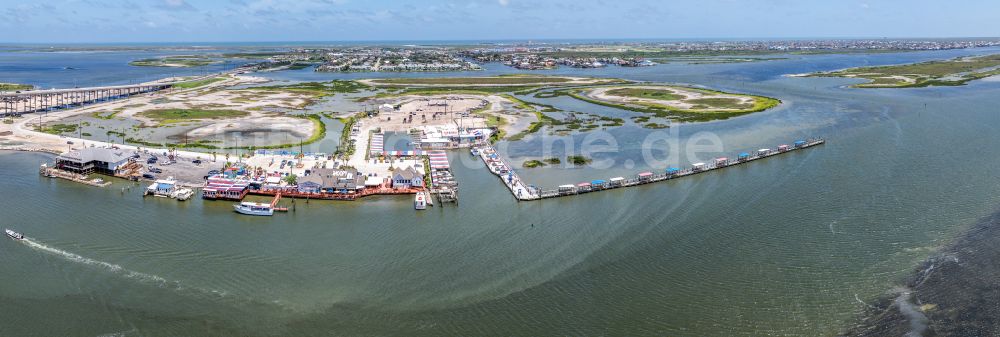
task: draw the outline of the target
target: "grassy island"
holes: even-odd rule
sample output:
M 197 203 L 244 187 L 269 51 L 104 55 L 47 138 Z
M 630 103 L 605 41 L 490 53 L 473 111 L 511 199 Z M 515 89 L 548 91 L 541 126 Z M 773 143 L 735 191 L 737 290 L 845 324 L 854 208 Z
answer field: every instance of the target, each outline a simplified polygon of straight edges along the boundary
M 963 85 L 970 81 L 997 75 L 1000 75 L 1000 54 L 964 57 L 947 60 L 923 62 L 919 63 L 884 66 L 852 68 L 838 71 L 814 73 L 806 75 L 812 77 L 833 77 L 856 78 L 868 80 L 868 82 L 854 85 L 851 87 L 860 88 L 909 88 L 935 86 L 956 86 Z
M 549 96 L 567 95 L 590 103 L 638 112 L 649 113 L 661 118 L 671 118 L 683 121 L 704 121 L 722 119 L 749 113 L 763 111 L 778 106 L 782 101 L 769 97 L 732 93 L 691 87 L 658 85 L 633 85 L 629 86 L 618 86 L 564 89 L 545 94 Z
M 541 167 L 547 165 L 543 162 L 538 160 L 527 160 L 521 165 L 525 168 L 534 168 Z
M 132 61 L 128 64 L 132 66 L 151 67 L 196 67 L 205 66 L 219 62 L 205 56 L 191 55 L 181 55 L 179 56 L 172 56 L 157 58 L 149 58 Z
M 568 156 L 567 158 L 567 162 L 573 165 L 580 166 L 588 164 L 593 161 L 591 159 L 581 155 L 574 155 L 572 156 Z

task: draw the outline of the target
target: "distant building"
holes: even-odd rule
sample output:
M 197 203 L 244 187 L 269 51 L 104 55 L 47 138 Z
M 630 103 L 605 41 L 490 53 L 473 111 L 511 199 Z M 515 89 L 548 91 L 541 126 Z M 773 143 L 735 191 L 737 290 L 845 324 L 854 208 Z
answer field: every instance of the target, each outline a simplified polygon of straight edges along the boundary
M 392 184 L 394 188 L 400 188 L 423 187 L 423 175 L 412 167 L 409 166 L 404 169 L 398 169 L 393 172 Z
M 100 173 L 98 174 L 114 175 L 120 173 L 124 166 L 130 162 L 131 157 L 122 150 L 117 149 L 93 147 L 69 151 L 61 155 L 56 158 L 56 167 L 60 169 L 76 173 L 83 174 Z

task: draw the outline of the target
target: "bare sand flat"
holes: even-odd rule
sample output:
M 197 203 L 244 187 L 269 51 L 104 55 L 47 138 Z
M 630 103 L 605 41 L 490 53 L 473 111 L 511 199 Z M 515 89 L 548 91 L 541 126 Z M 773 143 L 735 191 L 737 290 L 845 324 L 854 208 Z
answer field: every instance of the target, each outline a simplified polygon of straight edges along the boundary
M 199 127 L 186 133 L 187 136 L 196 139 L 211 138 L 224 135 L 228 133 L 241 132 L 287 132 L 299 137 L 305 138 L 310 137 L 315 130 L 314 124 L 307 119 L 290 117 L 254 117 L 252 118 L 244 118 L 222 121 Z

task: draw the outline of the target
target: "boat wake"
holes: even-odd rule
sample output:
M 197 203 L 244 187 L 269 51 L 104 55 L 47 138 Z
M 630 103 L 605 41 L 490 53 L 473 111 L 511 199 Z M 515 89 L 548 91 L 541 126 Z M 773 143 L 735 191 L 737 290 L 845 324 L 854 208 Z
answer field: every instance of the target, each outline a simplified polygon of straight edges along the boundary
M 204 299 L 206 296 L 227 303 L 238 305 L 267 303 L 287 309 L 282 301 L 261 302 L 260 300 L 236 295 L 226 291 L 186 286 L 178 281 L 172 281 L 156 275 L 129 270 L 119 265 L 92 259 L 73 253 L 46 245 L 26 237 L 19 242 L 21 242 L 34 249 L 57 256 L 69 261 L 99 268 L 142 284 L 173 291 L 181 295 Z
M 173 286 L 180 288 L 180 284 L 176 282 L 172 282 L 158 276 L 129 270 L 119 265 L 88 258 L 69 252 L 52 247 L 46 245 L 28 238 L 23 238 L 22 242 L 32 248 L 64 258 L 70 261 L 92 266 L 98 267 L 119 275 L 146 283 L 154 284 L 163 287 L 174 285 Z

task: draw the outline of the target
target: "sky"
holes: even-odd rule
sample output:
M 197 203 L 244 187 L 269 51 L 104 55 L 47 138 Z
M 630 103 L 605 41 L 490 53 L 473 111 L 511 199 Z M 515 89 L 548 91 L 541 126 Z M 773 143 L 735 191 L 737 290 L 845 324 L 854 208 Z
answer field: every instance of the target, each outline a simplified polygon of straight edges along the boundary
M 1000 1 L 988 0 L 667 0 L 272 0 L 0 0 L 0 42 L 29 43 L 193 42 L 322 41 L 483 40 L 610 39 L 780 38 L 987 37 L 1000 36 Z

